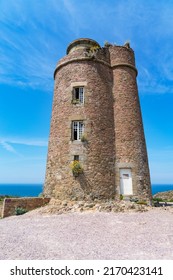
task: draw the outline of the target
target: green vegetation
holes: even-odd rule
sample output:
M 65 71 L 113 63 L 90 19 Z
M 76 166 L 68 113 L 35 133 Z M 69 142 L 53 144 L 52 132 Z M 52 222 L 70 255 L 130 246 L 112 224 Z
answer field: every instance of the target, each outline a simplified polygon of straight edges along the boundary
M 122 194 L 120 194 L 120 200 L 124 200 L 122 199 L 124 198 Z
M 80 175 L 79 174 L 83 173 L 83 169 L 79 161 L 78 160 L 74 160 L 70 165 L 72 171 L 74 176 L 76 177 Z
M 18 198 L 18 196 L 14 196 L 6 195 L 0 195 L 0 202 L 4 200 L 6 198 Z
M 157 198 L 153 198 L 153 202 L 173 202 L 173 199 L 167 199 Z
M 72 104 L 80 104 L 80 100 L 78 99 L 72 99 Z
M 28 211 L 24 208 L 20 207 L 16 207 L 15 210 L 15 214 L 17 215 L 21 215 L 26 213 Z
M 134 197 L 130 197 L 130 202 L 134 202 L 137 203 L 139 201 L 138 198 Z
M 142 205 L 147 205 L 147 202 L 145 201 L 139 201 L 135 203 Z
M 165 201 L 161 198 L 153 198 L 153 201 L 158 202 L 162 202 Z
M 90 51 L 93 52 L 97 51 L 101 48 L 100 47 L 96 45 L 91 47 L 90 46 Z
M 87 136 L 84 134 L 81 136 L 81 142 L 86 142 L 84 143 L 88 142 Z

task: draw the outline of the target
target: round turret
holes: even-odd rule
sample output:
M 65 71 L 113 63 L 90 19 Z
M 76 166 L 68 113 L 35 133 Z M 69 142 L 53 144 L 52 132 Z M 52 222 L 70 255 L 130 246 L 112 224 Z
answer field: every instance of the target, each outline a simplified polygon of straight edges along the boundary
M 97 47 L 100 48 L 100 45 L 94 40 L 86 38 L 82 38 L 75 40 L 69 44 L 68 48 L 67 49 L 67 54 L 69 54 L 76 50 L 81 49 L 85 49 L 93 47 Z
M 113 105 L 112 86 L 112 72 L 109 65 L 103 63 L 108 59 L 106 53 L 99 49 L 100 47 L 98 43 L 90 39 L 79 39 L 70 44 L 67 51 L 68 55 L 61 59 L 56 68 L 55 73 L 55 85 L 54 98 L 48 156 L 46 181 L 44 194 L 52 196 L 61 199 L 82 199 L 89 195 L 92 198 L 113 198 L 115 194 L 115 189 L 114 184 L 115 180 L 114 161 L 115 156 L 114 143 Z M 78 161 L 82 169 L 82 173 L 78 174 L 74 172 L 73 164 Z M 98 61 L 97 56 L 100 58 Z
M 124 47 L 110 47 L 110 57 L 113 74 L 114 85 L 113 86 L 113 93 L 115 98 L 114 107 L 115 137 L 116 163 L 116 186 L 120 191 L 123 196 L 127 196 L 132 195 L 138 197 L 139 200 L 151 200 L 151 188 L 149 171 L 148 162 L 145 139 L 142 120 L 140 105 L 136 80 L 137 72 L 135 65 L 134 53 L 131 48 Z
M 54 197 L 62 200 L 66 199 L 87 199 L 85 198 L 100 199 L 119 198 L 120 194 L 124 197 L 129 197 L 134 196 L 141 200 L 151 200 L 151 194 L 150 179 L 146 147 L 141 114 L 136 81 L 137 70 L 135 66 L 134 52 L 127 43 L 125 46 L 114 46 L 110 45 L 103 48 L 93 39 L 82 38 L 71 42 L 67 49 L 67 55 L 60 60 L 57 65 L 54 73 L 55 83 L 53 107 L 49 143 L 48 155 L 44 193 L 47 196 Z

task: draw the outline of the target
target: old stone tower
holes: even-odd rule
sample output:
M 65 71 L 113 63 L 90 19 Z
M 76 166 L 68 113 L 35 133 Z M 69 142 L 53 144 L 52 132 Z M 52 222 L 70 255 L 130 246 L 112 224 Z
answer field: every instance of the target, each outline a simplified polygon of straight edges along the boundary
M 101 48 L 99 44 L 95 41 L 90 39 L 83 38 L 74 41 L 67 47 L 67 55 L 58 62 L 54 74 L 55 82 L 53 108 L 49 144 L 46 175 L 44 190 L 45 196 L 54 197 L 60 199 L 83 199 L 88 197 L 101 199 L 114 198 L 119 198 L 121 193 L 124 196 L 134 196 L 141 200 L 150 200 L 151 194 L 150 179 L 146 147 L 136 81 L 137 71 L 135 64 L 134 53 L 128 44 L 121 46 L 116 46 L 108 44 Z

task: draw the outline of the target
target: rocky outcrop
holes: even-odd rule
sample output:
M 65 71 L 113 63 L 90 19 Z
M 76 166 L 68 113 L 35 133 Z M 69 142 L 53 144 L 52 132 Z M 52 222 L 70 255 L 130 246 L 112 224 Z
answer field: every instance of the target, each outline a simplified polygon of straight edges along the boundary
M 156 193 L 153 197 L 154 198 L 159 198 L 163 200 L 164 202 L 164 200 L 171 201 L 173 202 L 173 189 L 172 191 L 160 192 Z
M 151 207 L 148 206 L 143 204 L 138 204 L 134 202 L 126 201 L 121 200 L 123 201 L 108 200 L 102 201 L 98 200 L 92 201 L 63 201 L 56 199 L 52 198 L 49 204 L 46 206 L 39 209 L 35 210 L 37 213 L 44 214 L 61 214 L 77 212 L 133 212 L 143 212 L 148 211 Z

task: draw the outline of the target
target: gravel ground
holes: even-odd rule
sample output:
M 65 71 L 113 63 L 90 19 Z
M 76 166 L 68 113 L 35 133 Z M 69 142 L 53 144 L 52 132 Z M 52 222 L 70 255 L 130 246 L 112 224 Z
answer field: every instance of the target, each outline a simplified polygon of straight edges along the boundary
M 170 210 L 161 208 L 156 208 L 142 213 L 137 212 L 125 213 L 113 213 L 95 212 L 73 213 L 58 215 L 44 215 L 33 211 L 22 216 L 14 216 L 0 220 L 0 260 L 15 259 L 43 259 L 72 259 L 106 259 L 117 259 L 121 260 L 126 259 L 173 259 L 173 214 Z

